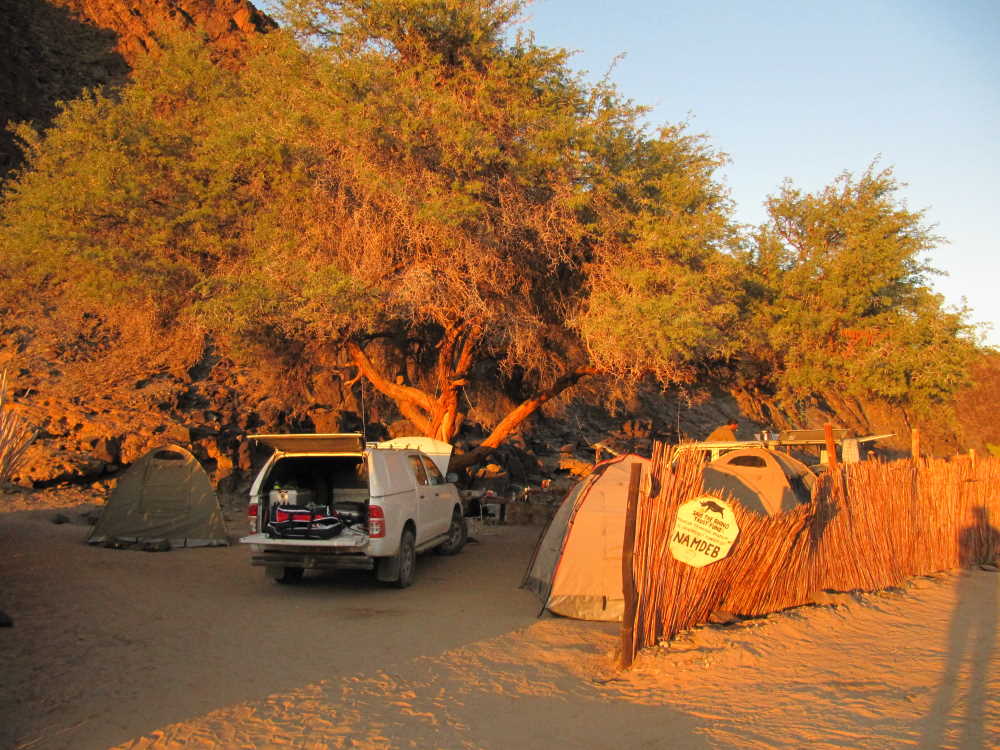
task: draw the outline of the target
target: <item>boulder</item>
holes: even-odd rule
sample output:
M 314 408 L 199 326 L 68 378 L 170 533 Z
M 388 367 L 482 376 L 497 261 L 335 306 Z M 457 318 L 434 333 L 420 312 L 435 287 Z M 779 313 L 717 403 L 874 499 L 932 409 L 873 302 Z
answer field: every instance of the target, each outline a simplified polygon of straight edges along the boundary
M 92 454 L 95 458 L 105 462 L 107 464 L 119 464 L 121 456 L 121 442 L 119 437 L 111 437 L 105 436 L 98 438 L 92 442 Z
M 623 423 L 621 429 L 622 435 L 628 439 L 635 440 L 647 439 L 651 437 L 652 431 L 652 420 L 645 418 L 633 418 Z
M 25 453 L 24 462 L 13 479 L 18 484 L 25 486 L 36 486 L 40 484 L 53 484 L 61 482 L 70 482 L 99 477 L 104 471 L 106 466 L 105 462 L 93 456 L 58 447 L 54 448 L 43 443 L 37 442 L 29 446 Z
M 153 431 L 158 437 L 162 444 L 169 443 L 177 444 L 183 447 L 187 445 L 191 442 L 191 434 L 189 428 L 175 422 L 168 421 Z
M 308 415 L 313 423 L 314 427 L 316 433 L 334 433 L 341 432 L 340 425 L 341 421 L 340 412 L 328 407 L 318 407 L 309 411 Z

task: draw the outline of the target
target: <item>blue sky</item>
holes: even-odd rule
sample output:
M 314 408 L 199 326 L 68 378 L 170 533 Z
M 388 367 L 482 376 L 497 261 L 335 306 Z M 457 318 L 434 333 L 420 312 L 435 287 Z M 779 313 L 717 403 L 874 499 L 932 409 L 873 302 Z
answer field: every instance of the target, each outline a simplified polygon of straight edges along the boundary
M 884 0 L 826 2 L 746 2 L 703 0 L 697 3 L 644 0 L 538 0 L 528 8 L 524 24 L 543 45 L 577 50 L 571 65 L 597 79 L 606 73 L 631 100 L 653 107 L 651 125 L 689 120 L 692 131 L 707 134 L 715 147 L 732 158 L 723 176 L 737 205 L 737 219 L 748 224 L 763 221 L 762 201 L 788 177 L 805 190 L 820 190 L 844 170 L 861 173 L 877 156 L 907 187 L 901 192 L 910 209 L 925 209 L 927 222 L 949 241 L 930 256 L 931 263 L 950 275 L 933 283 L 952 305 L 966 298 L 974 320 L 1000 325 L 1000 245 L 996 225 L 1000 160 L 1000 1 Z M 988 333 L 988 342 L 1000 347 L 1000 329 Z

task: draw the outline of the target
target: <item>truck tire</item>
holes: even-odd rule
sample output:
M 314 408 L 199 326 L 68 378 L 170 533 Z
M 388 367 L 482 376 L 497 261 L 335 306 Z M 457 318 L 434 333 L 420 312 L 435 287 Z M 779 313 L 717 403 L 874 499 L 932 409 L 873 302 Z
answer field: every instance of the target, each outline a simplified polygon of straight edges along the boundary
M 413 583 L 416 563 L 416 548 L 414 531 L 410 528 L 405 528 L 402 534 L 398 556 L 398 577 L 391 583 L 398 588 L 407 588 Z
M 267 571 L 274 581 L 280 584 L 293 584 L 301 581 L 304 574 L 304 569 L 300 567 L 281 567 L 274 569 L 268 567 Z
M 464 517 L 459 509 L 455 509 L 453 513 L 451 523 L 449 527 L 447 540 L 435 548 L 435 552 L 444 555 L 454 555 L 459 553 L 465 545 L 467 540 L 468 534 L 467 525 Z

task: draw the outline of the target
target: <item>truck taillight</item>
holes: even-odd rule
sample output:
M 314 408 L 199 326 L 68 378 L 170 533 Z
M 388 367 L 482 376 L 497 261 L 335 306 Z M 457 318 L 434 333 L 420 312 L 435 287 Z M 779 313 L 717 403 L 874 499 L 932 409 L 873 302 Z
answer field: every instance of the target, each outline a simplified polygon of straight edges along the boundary
M 369 505 L 368 510 L 368 530 L 370 538 L 384 538 L 386 533 L 385 517 L 382 507 L 375 505 Z
M 256 502 L 248 505 L 247 510 L 247 515 L 251 533 L 255 533 L 259 530 L 257 523 L 259 506 Z

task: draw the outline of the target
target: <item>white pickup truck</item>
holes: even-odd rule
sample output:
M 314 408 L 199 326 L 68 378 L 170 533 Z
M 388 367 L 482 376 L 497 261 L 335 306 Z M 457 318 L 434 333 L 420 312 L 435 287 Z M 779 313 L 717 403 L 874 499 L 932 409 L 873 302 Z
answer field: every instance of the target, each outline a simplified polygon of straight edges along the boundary
M 252 483 L 248 511 L 251 534 L 239 541 L 252 546 L 251 565 L 266 567 L 266 574 L 282 584 L 298 581 L 306 569 L 373 569 L 378 579 L 404 589 L 413 582 L 417 553 L 432 549 L 444 554 L 458 554 L 468 538 L 461 500 L 451 475 L 446 475 L 451 445 L 426 438 L 402 438 L 380 443 L 366 443 L 360 434 L 273 434 L 248 436 L 275 450 Z

